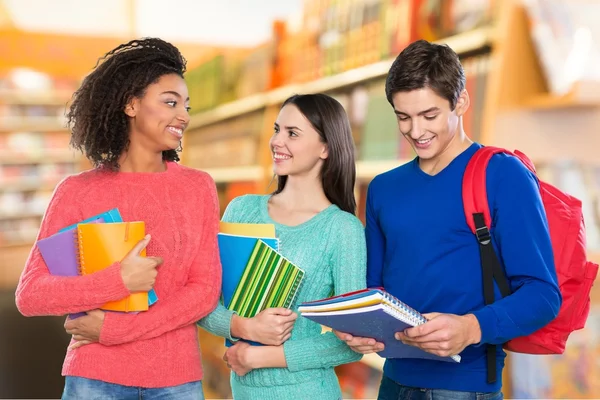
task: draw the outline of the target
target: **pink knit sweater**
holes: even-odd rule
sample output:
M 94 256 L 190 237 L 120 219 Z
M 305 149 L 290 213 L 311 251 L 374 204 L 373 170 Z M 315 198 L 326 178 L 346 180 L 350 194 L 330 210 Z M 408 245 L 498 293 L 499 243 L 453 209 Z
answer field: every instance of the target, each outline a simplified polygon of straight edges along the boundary
M 159 267 L 155 288 L 159 300 L 148 311 L 135 314 L 106 312 L 99 342 L 67 352 L 62 371 L 63 375 L 78 376 L 124 385 L 152 388 L 172 386 L 202 379 L 200 352 L 195 322 L 210 313 L 217 305 L 221 284 L 221 272 L 217 243 L 219 212 L 215 184 L 208 174 L 169 162 L 164 173 L 115 173 L 98 170 L 87 171 L 67 178 L 57 186 L 42 222 L 38 238 L 44 238 L 58 232 L 62 228 L 117 206 L 124 221 L 145 221 L 147 233 L 153 236 L 147 248 L 147 256 L 161 256 L 165 262 Z M 70 313 L 95 309 L 107 302 L 123 298 L 129 294 L 121 278 L 119 263 L 92 275 L 76 277 L 52 277 L 35 245 L 27 261 L 16 292 L 16 302 L 20 312 L 26 316 L 63 315 Z

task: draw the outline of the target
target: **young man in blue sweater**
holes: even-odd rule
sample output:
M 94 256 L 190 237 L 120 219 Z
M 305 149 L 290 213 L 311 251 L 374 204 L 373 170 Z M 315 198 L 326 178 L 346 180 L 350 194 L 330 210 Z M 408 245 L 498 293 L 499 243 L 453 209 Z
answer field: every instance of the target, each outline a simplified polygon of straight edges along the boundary
M 495 303 L 486 306 L 484 302 L 482 273 L 478 243 L 467 224 L 462 201 L 462 179 L 469 159 L 481 145 L 470 140 L 463 130 L 462 117 L 469 107 L 469 96 L 465 88 L 465 75 L 457 54 L 446 46 L 417 41 L 408 46 L 397 58 L 391 67 L 386 82 L 386 95 L 397 117 L 400 132 L 416 151 L 417 156 L 413 161 L 375 177 L 369 187 L 367 196 L 366 229 L 368 252 L 368 287 L 381 287 L 409 305 L 426 314 L 429 323 L 395 334 L 398 340 L 441 356 L 460 354 L 461 363 L 414 359 L 386 359 L 379 395 L 379 400 L 417 399 L 502 399 L 502 372 L 505 354 L 500 345 L 515 337 L 527 335 L 539 329 L 556 317 L 562 301 L 558 287 L 547 221 L 536 177 L 515 157 L 502 154 L 493 156 L 487 170 L 487 193 L 493 220 L 491 232 L 494 246 L 509 279 L 512 293 L 503 299 L 496 286 Z M 336 333 L 356 351 L 366 353 L 381 351 L 384 345 L 368 338 L 356 338 L 341 332 Z M 487 380 L 486 348 L 488 344 L 496 345 L 496 380 L 492 383 Z

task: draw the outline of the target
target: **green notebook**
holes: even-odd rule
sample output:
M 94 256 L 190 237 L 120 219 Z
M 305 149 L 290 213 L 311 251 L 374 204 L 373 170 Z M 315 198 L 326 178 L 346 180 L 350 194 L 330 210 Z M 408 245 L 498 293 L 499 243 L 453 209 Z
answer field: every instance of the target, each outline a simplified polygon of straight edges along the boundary
M 250 318 L 267 308 L 278 307 L 290 308 L 298 292 L 304 276 L 304 271 L 299 268 L 261 240 L 257 240 L 242 276 L 234 292 L 228 309 L 237 312 L 240 316 Z

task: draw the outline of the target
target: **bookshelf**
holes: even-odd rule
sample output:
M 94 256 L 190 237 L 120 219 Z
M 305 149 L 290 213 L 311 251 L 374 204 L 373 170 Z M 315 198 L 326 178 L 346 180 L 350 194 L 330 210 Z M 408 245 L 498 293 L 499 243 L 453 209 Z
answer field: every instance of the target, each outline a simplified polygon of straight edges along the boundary
M 480 142 L 520 150 L 530 156 L 540 171 L 564 160 L 573 160 L 584 168 L 600 167 L 596 149 L 600 148 L 600 137 L 597 133 L 597 127 L 600 123 L 600 88 L 597 82 L 580 82 L 575 84 L 568 93 L 558 96 L 551 93 L 545 80 L 530 32 L 531 26 L 522 3 L 517 0 L 498 1 L 492 23 L 443 38 L 433 38 L 437 43 L 446 43 L 460 55 L 467 74 L 467 89 L 478 98 L 472 102 L 479 104 L 479 108 L 474 107 L 465 118 L 466 132 Z M 266 193 L 271 179 L 271 161 L 266 144 L 271 133 L 271 126 L 284 99 L 295 93 L 325 92 L 339 99 L 348 111 L 356 135 L 357 151 L 357 198 L 360 217 L 364 219 L 364 197 L 368 183 L 376 175 L 400 165 L 411 158 L 411 154 L 400 152 L 394 157 L 364 159 L 364 143 L 373 139 L 365 134 L 364 122 L 354 122 L 355 107 L 354 96 L 361 89 L 368 92 L 378 85 L 382 93 L 382 83 L 392 61 L 389 57 L 333 74 L 316 73 L 310 78 L 271 88 L 230 101 L 193 115 L 186 136 L 182 163 L 210 171 L 222 188 L 240 181 L 255 183 L 256 192 Z M 212 168 L 202 162 L 203 140 L 209 141 L 220 132 L 224 135 L 232 135 L 234 124 L 253 120 L 258 114 L 260 122 L 252 122 L 252 128 L 244 133 L 247 140 L 252 142 L 257 155 L 247 164 L 237 165 L 234 158 L 229 165 Z M 376 355 L 364 356 L 361 363 L 376 371 L 381 370 L 384 361 Z M 507 399 L 511 394 L 510 364 L 512 359 L 508 356 L 504 380 L 504 392 Z M 589 260 L 600 261 L 600 243 L 589 242 Z M 599 201 L 597 191 L 593 196 L 588 193 L 572 193 L 587 203 Z M 585 217 L 588 229 L 595 225 L 600 230 L 600 218 L 588 213 Z M 237 145 L 223 140 L 222 146 L 235 154 Z M 473 87 L 473 82 L 484 84 Z M 341 381 L 347 382 L 341 374 Z
M 64 115 L 66 105 L 71 97 L 74 87 L 69 89 L 61 82 L 54 82 L 46 75 L 46 84 L 41 88 L 20 88 L 8 77 L 1 81 L 0 90 L 0 253 L 0 287 L 11 288 L 15 286 L 35 239 L 42 218 L 54 188 L 64 177 L 78 171 L 86 165 L 82 157 L 69 149 L 70 134 L 66 127 Z

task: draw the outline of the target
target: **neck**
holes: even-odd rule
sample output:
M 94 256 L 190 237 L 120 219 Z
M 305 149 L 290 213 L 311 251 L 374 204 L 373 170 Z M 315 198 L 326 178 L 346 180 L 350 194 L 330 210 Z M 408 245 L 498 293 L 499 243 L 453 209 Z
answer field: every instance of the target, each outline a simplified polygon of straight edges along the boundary
M 162 158 L 162 152 L 151 152 L 146 149 L 136 145 L 132 142 L 127 150 L 121 154 L 119 159 L 120 171 L 123 172 L 141 172 L 146 173 L 151 172 L 162 172 L 166 170 L 166 165 Z
M 451 162 L 469 147 L 473 142 L 465 133 L 462 126 L 462 120 L 458 125 L 456 133 L 443 151 L 435 157 L 427 160 L 419 159 L 419 166 L 424 172 L 430 175 L 434 175 L 438 173 L 448 166 Z
M 301 177 L 295 176 L 288 176 L 285 187 L 282 192 L 277 195 L 287 208 L 294 210 L 299 210 L 316 209 L 319 211 L 329 206 L 331 203 L 325 195 L 320 177 L 310 176 Z

